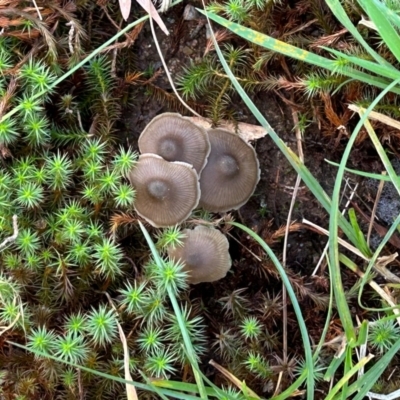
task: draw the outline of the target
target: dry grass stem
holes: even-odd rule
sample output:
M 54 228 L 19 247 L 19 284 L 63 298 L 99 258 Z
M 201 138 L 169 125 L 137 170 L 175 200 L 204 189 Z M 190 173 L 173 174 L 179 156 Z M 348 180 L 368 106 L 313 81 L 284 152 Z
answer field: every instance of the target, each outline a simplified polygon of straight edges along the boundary
M 13 221 L 13 234 L 10 236 L 4 239 L 2 243 L 0 243 L 0 250 L 7 246 L 6 245 L 15 241 L 18 235 L 18 219 L 17 215 L 13 215 L 12 219 Z
M 132 377 L 130 373 L 130 362 L 129 364 L 130 356 L 127 340 L 124 333 L 122 328 L 118 321 L 116 321 L 118 328 L 120 339 L 123 346 L 124 358 L 124 379 L 128 381 L 133 381 Z M 134 385 L 126 383 L 126 392 L 128 400 L 138 400 L 137 392 Z M 109 294 L 105 293 L 110 304 L 117 316 L 118 312 Z
M 274 393 L 272 397 L 273 397 L 277 396 L 280 392 L 280 388 L 281 382 L 282 381 L 283 371 L 281 371 L 278 376 L 278 378 L 276 386 Z
M 152 35 L 155 43 L 158 54 L 162 63 L 169 82 L 174 93 L 177 98 L 182 105 L 194 115 L 201 117 L 198 113 L 187 104 L 179 94 L 174 83 L 170 73 L 164 57 L 161 50 L 157 36 L 155 31 L 153 22 L 153 18 L 149 18 Z M 153 6 L 150 0 L 144 0 L 149 8 L 150 7 Z M 142 0 L 137 0 L 141 5 Z
M 369 225 L 368 227 L 367 238 L 367 243 L 369 247 L 370 238 L 372 231 L 373 225 L 373 221 L 374 223 L 377 208 L 381 195 L 385 181 L 381 180 L 379 184 L 378 189 L 374 203 Z M 382 175 L 386 175 L 386 171 L 382 171 Z
M 400 129 L 400 122 L 392 118 L 377 112 L 373 111 L 371 111 L 368 115 L 368 119 L 379 121 L 389 126 L 393 127 L 397 129 Z M 366 110 L 365 108 L 357 106 L 353 104 L 351 104 L 347 107 L 351 110 L 360 114 L 360 113 L 364 113 Z
M 368 283 L 371 288 L 375 290 L 378 295 L 391 307 L 393 307 L 393 313 L 397 316 L 396 318 L 399 325 L 400 327 L 400 311 L 395 301 L 386 287 L 386 291 L 379 286 L 375 281 L 371 279 Z M 356 268 L 354 272 L 362 279 L 365 275 L 363 271 L 362 271 L 357 267 Z
M 358 249 L 344 240 L 340 238 L 338 238 L 338 242 L 344 247 L 356 255 L 360 257 L 364 260 L 368 262 L 369 260 L 366 256 L 361 253 Z M 329 237 L 329 231 L 311 222 L 306 219 L 301 220 L 306 226 L 310 226 L 311 227 L 318 232 L 319 232 Z
M 210 360 L 209 363 L 211 365 L 215 368 L 231 382 L 240 390 L 243 390 L 243 382 L 236 377 L 230 372 L 220 365 L 213 360 Z M 251 397 L 256 399 L 260 399 L 260 397 L 247 386 L 246 385 L 245 391 L 248 393 L 244 393 L 247 395 Z

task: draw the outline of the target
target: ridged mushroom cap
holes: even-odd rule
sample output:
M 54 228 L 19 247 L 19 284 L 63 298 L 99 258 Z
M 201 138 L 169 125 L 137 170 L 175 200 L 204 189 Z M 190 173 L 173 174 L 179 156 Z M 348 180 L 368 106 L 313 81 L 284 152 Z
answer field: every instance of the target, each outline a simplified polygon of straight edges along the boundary
M 170 247 L 167 249 L 170 260 L 179 261 L 184 265 L 184 270 L 189 273 L 189 277 L 188 282 L 192 284 L 197 284 L 203 282 L 212 282 L 221 279 L 225 277 L 232 264 L 229 252 L 229 244 L 227 238 L 219 231 L 214 228 L 209 228 L 202 226 L 198 226 L 192 230 L 187 229 L 183 232 L 186 236 L 183 240 L 183 245 L 178 247 Z
M 163 227 L 175 225 L 184 221 L 198 204 L 200 195 L 200 191 L 197 173 L 191 165 L 180 162 L 169 162 L 157 155 L 151 154 L 141 154 L 134 168 L 128 173 L 128 178 L 136 191 L 136 197 L 134 206 L 137 213 L 155 227 Z
M 211 145 L 211 150 L 207 164 L 202 172 L 200 180 L 201 196 L 199 205 L 206 210 L 213 212 L 222 212 L 239 208 L 246 203 L 253 193 L 260 178 L 259 164 L 255 150 L 240 137 L 228 131 L 220 129 L 210 129 L 208 132 Z
M 178 161 L 185 162 L 193 166 L 199 175 L 206 164 L 210 149 L 210 144 L 206 130 L 194 124 L 187 119 L 176 113 L 164 113 L 154 118 L 146 127 L 139 137 L 138 144 L 141 153 L 151 153 L 156 154 L 168 161 Z

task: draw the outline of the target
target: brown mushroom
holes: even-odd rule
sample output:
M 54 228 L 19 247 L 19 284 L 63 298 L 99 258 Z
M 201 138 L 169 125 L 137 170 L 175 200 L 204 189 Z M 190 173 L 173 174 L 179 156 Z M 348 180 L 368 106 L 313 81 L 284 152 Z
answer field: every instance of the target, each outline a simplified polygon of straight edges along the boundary
M 180 162 L 169 162 L 157 155 L 151 154 L 142 154 L 134 168 L 128 173 L 128 178 L 136 191 L 136 197 L 134 206 L 137 213 L 155 227 L 164 227 L 178 224 L 184 221 L 198 204 L 200 193 L 198 178 L 197 173 L 191 165 Z
M 181 161 L 193 165 L 199 175 L 206 164 L 210 149 L 210 145 L 207 133 L 205 129 L 194 124 L 187 119 L 176 113 L 164 113 L 154 118 L 146 127 L 139 137 L 138 144 L 141 153 L 151 153 L 156 154 L 168 161 Z
M 220 129 L 210 129 L 208 132 L 211 145 L 211 150 L 207 164 L 202 172 L 200 180 L 201 196 L 199 205 L 206 210 L 213 212 L 222 212 L 239 208 L 246 203 L 253 193 L 259 180 L 260 176 L 259 164 L 255 150 L 240 137 L 228 131 Z
M 176 261 L 180 261 L 184 266 L 184 271 L 188 272 L 189 276 L 188 283 L 195 284 L 205 282 L 212 282 L 225 277 L 227 272 L 231 266 L 231 259 L 229 253 L 229 244 L 227 238 L 219 231 L 214 228 L 209 228 L 202 226 L 198 226 L 192 230 L 187 229 L 183 232 L 186 236 L 183 240 L 182 246 L 176 247 L 169 247 L 167 251 L 171 260 Z

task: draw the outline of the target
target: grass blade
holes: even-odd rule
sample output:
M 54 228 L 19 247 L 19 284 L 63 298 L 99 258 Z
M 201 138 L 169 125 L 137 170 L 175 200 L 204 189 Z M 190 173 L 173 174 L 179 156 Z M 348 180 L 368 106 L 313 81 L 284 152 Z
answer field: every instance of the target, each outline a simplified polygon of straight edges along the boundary
M 185 348 L 191 364 L 197 385 L 198 385 L 200 396 L 203 400 L 208 398 L 207 393 L 205 389 L 203 380 L 201 376 L 198 371 L 199 370 L 193 347 L 183 319 L 182 313 L 178 303 L 176 297 L 171 288 L 168 288 L 168 294 L 178 322 L 179 324 L 184 342 Z M 157 265 L 161 269 L 162 267 L 162 261 L 156 249 L 155 245 L 146 229 L 143 224 L 139 220 L 139 224 L 143 234 L 150 248 L 153 257 Z
M 128 381 L 124 379 L 114 375 L 110 375 L 97 370 L 94 370 L 65 360 L 61 360 L 49 354 L 38 351 L 34 351 L 33 353 L 38 356 L 45 358 L 51 359 L 57 362 L 74 367 L 74 368 L 102 377 L 102 378 L 112 380 L 119 383 L 124 384 L 134 385 L 136 388 L 152 392 L 155 391 L 153 387 L 139 382 L 133 381 Z M 198 400 L 198 397 L 171 390 L 166 389 L 162 389 L 162 393 L 166 396 L 182 400 Z M 7 341 L 9 344 L 22 349 L 28 352 L 32 350 L 25 346 L 11 341 Z
M 358 243 L 357 247 L 364 255 L 365 256 L 369 258 L 372 256 L 371 250 L 370 250 L 364 235 L 358 223 L 356 215 L 354 208 L 350 208 L 348 211 L 349 218 L 355 232 L 358 237 Z
M 362 36 L 358 30 L 353 24 L 347 14 L 342 5 L 340 1 L 336 0 L 325 0 L 325 3 L 328 5 L 332 12 L 347 30 L 351 33 L 352 37 L 356 39 L 363 47 L 379 64 L 384 65 L 393 69 L 396 69 L 382 57 L 374 50 L 372 49 Z
M 303 342 L 305 354 L 307 378 L 307 396 L 310 400 L 313 398 L 314 384 L 314 365 L 310 342 L 306 325 L 298 302 L 295 294 L 285 270 L 274 253 L 261 237 L 250 229 L 240 223 L 230 222 L 229 224 L 239 228 L 245 232 L 255 240 L 263 249 L 274 264 L 277 269 L 286 288 L 294 310 L 297 318 Z
M 333 280 L 336 302 L 337 300 L 338 311 L 346 334 L 347 340 L 350 346 L 354 346 L 356 342 L 356 337 L 349 307 L 347 303 L 341 278 L 339 255 L 338 230 L 339 219 L 341 215 L 339 211 L 339 202 L 342 180 L 343 182 L 344 169 L 355 141 L 362 126 L 366 122 L 369 112 L 373 110 L 382 98 L 389 92 L 391 88 L 399 83 L 400 79 L 397 79 L 378 95 L 376 99 L 372 102 L 356 126 L 349 139 L 342 157 L 336 177 L 332 198 L 332 206 L 330 211 L 329 230 L 329 254 L 331 279 Z
M 370 354 L 362 359 L 346 373 L 330 391 L 328 395 L 325 399 L 326 400 L 332 400 L 342 387 L 346 385 L 351 378 L 353 376 L 372 359 L 374 356 Z M 344 398 L 348 398 L 348 388 L 345 388 Z
M 239 36 L 255 44 L 279 53 L 316 66 L 326 69 L 334 73 L 338 71 L 338 67 L 336 60 L 332 60 L 313 53 L 278 40 L 266 35 L 240 25 L 229 21 L 224 18 L 213 13 L 203 11 L 199 9 L 198 11 L 206 15 L 211 19 L 230 30 Z M 361 71 L 349 67 L 341 69 L 340 73 L 356 80 L 384 89 L 389 85 L 390 81 L 382 77 L 370 75 Z M 400 95 L 400 87 L 392 87 L 391 91 Z
M 322 46 L 323 49 L 333 54 L 338 58 L 345 59 L 351 63 L 376 74 L 379 76 L 387 78 L 391 81 L 400 78 L 400 71 L 396 70 L 397 69 L 390 68 L 385 65 L 381 65 L 371 61 L 362 59 L 357 57 L 345 54 L 334 49 L 331 49 L 327 47 Z M 338 71 L 339 73 L 343 73 L 339 68 Z
M 379 9 L 380 9 L 383 15 L 387 15 L 385 16 L 398 28 L 400 28 L 400 17 L 392 10 L 388 8 L 384 2 L 379 2 L 381 1 L 377 2 L 376 1 L 375 6 Z
M 329 212 L 331 207 L 331 200 L 322 188 L 320 184 L 301 161 L 297 155 L 282 141 L 267 121 L 254 104 L 247 94 L 243 89 L 233 74 L 224 58 L 220 49 L 218 43 L 214 42 L 215 49 L 227 75 L 228 75 L 232 83 L 246 105 L 247 105 L 254 116 L 267 132 L 276 145 L 305 183 L 309 189 L 317 199 L 322 206 Z M 356 236 L 350 224 L 343 216 L 339 216 L 339 224 L 342 230 L 353 244 L 355 244 L 357 240 Z
M 377 29 L 385 44 L 391 51 L 398 61 L 400 61 L 400 36 L 389 21 L 386 14 L 378 7 L 376 5 L 377 2 L 374 0 L 358 0 L 360 4 L 374 23 Z
M 365 373 L 362 377 L 358 379 L 352 384 L 348 387 L 347 391 L 347 395 L 349 396 L 357 392 L 359 393 L 352 400 L 360 400 L 364 399 L 368 392 L 379 378 L 400 349 L 400 339 L 398 339 L 388 351 L 376 362 L 374 366 Z
M 345 171 L 348 172 L 353 173 L 353 174 L 377 180 L 390 181 L 392 180 L 389 176 L 365 172 L 348 168 L 346 166 Z M 338 167 L 340 165 L 339 164 L 326 159 L 325 160 L 326 162 L 331 165 Z

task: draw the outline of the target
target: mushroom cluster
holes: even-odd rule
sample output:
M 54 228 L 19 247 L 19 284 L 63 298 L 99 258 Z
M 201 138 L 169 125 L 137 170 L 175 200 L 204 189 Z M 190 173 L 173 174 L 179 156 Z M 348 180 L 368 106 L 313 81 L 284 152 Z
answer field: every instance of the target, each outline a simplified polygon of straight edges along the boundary
M 260 177 L 259 163 L 254 149 L 237 135 L 222 129 L 205 129 L 193 123 L 189 119 L 174 113 L 164 113 L 154 118 L 145 128 L 138 140 L 140 155 L 137 163 L 127 176 L 136 191 L 135 211 L 154 227 L 165 227 L 179 224 L 186 220 L 195 208 L 199 206 L 210 212 L 223 212 L 239 208 L 245 204 L 253 193 Z M 189 274 L 189 283 L 210 282 L 224 277 L 231 266 L 227 238 L 216 229 L 199 226 L 192 230 L 185 230 L 186 237 L 182 248 L 168 249 L 170 259 L 181 260 Z
M 223 129 L 212 129 L 206 130 L 194 124 L 190 120 L 176 113 L 164 113 L 154 118 L 146 127 L 139 138 L 138 143 L 141 155 L 136 166 L 129 174 L 128 178 L 136 190 L 137 196 L 134 206 L 137 213 L 155 227 L 164 227 L 182 223 L 198 205 L 209 212 L 222 212 L 238 209 L 246 203 L 253 193 L 260 177 L 259 163 L 254 149 L 237 135 Z

